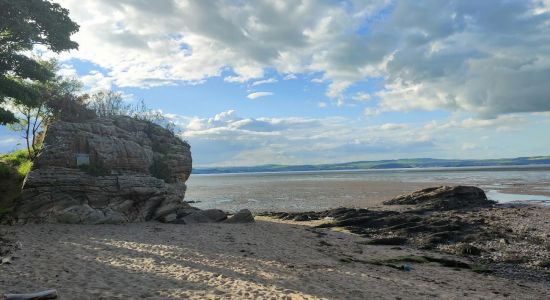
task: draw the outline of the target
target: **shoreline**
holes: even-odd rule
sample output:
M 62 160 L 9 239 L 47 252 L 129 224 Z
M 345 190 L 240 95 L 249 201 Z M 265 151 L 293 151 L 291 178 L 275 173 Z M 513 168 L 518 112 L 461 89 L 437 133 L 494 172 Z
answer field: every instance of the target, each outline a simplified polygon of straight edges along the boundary
M 450 167 L 421 167 L 399 168 L 394 168 L 348 169 L 330 169 L 308 170 L 267 171 L 253 171 L 231 172 L 211 172 L 213 173 L 202 172 L 202 169 L 198 169 L 199 173 L 192 173 L 193 176 L 219 176 L 228 175 L 237 176 L 256 175 L 301 174 L 330 173 L 340 173 L 369 172 L 378 173 L 401 172 L 430 172 L 447 171 L 451 172 L 472 171 L 509 171 L 550 170 L 550 164 L 532 164 L 528 165 L 498 165 L 476 166 Z

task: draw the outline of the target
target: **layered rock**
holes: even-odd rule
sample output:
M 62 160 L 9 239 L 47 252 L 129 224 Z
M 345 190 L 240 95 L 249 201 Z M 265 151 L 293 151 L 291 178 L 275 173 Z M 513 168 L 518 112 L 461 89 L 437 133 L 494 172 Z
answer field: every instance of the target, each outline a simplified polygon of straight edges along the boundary
M 79 123 L 59 122 L 51 125 L 44 140 L 44 150 L 37 159 L 24 184 L 22 198 L 15 211 L 15 217 L 21 222 L 107 223 L 114 223 L 156 220 L 165 221 L 165 217 L 182 215 L 190 206 L 183 202 L 186 188 L 185 182 L 191 173 L 192 162 L 189 144 L 176 137 L 169 131 L 153 123 L 120 116 L 118 117 L 95 119 Z

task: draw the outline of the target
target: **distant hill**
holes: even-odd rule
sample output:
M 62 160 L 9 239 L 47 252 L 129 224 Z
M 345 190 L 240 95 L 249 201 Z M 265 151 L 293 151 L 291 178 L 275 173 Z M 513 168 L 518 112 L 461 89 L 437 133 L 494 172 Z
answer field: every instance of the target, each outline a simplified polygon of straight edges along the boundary
M 417 168 L 452 167 L 474 167 L 497 166 L 513 166 L 550 164 L 550 156 L 537 156 L 535 157 L 524 157 L 496 159 L 469 160 L 449 159 L 416 158 L 412 159 L 381 160 L 377 161 L 361 161 L 342 163 L 310 165 L 279 165 L 275 164 L 243 167 L 221 167 L 199 168 L 193 169 L 193 174 L 237 173 L 256 172 L 274 172 L 297 171 L 315 171 L 338 170 L 378 169 Z

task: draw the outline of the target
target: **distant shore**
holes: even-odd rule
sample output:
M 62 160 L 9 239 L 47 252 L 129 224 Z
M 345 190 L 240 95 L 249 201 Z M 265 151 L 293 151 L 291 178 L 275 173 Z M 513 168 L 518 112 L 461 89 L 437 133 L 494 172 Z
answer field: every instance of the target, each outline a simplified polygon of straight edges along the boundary
M 424 170 L 444 168 L 478 168 L 481 170 L 487 167 L 508 167 L 512 168 L 519 167 L 542 166 L 546 168 L 550 168 L 550 156 L 537 156 L 535 157 L 525 157 L 494 159 L 472 160 L 444 159 L 421 158 L 371 161 L 360 161 L 343 163 L 308 165 L 279 165 L 275 164 L 254 166 L 210 167 L 194 168 L 193 173 L 198 174 L 237 173 L 259 173 L 282 172 L 300 172 L 323 171 L 383 170 L 387 170 L 424 169 Z

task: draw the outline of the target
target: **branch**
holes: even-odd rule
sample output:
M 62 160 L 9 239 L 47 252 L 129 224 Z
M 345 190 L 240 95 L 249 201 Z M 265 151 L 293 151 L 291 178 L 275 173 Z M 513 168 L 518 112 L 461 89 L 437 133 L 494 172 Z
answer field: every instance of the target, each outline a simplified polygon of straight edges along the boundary
M 58 295 L 56 290 L 54 289 L 50 289 L 52 290 L 47 290 L 39 292 L 34 293 L 22 294 L 4 294 L 2 299 L 9 300 L 40 300 L 53 299 L 57 299 Z

